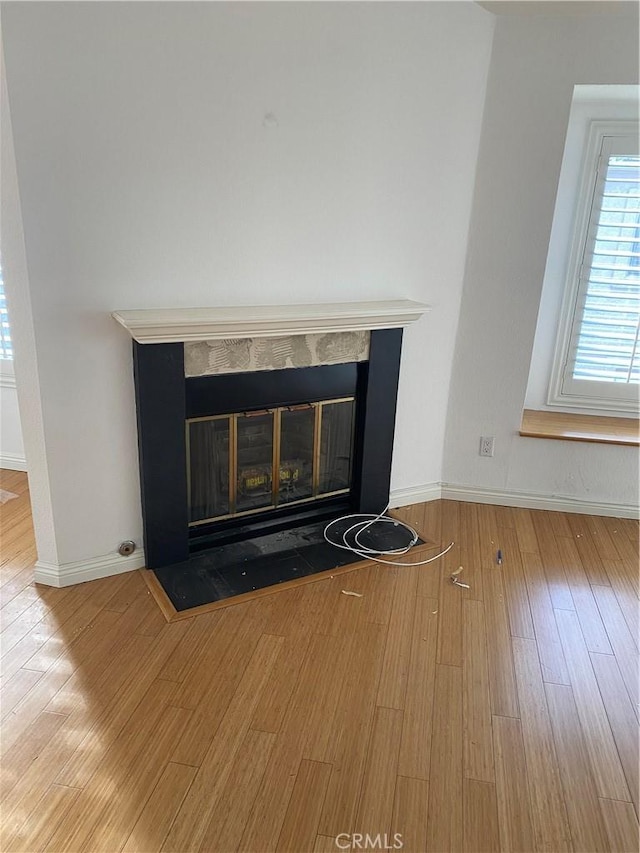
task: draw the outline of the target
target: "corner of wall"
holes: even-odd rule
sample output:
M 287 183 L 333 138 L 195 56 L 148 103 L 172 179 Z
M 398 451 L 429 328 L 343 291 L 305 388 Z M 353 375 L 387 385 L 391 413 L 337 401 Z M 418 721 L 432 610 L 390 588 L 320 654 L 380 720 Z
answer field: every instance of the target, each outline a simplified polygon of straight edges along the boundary
M 16 385 L 24 445 L 30 462 L 29 475 L 30 495 L 38 555 L 53 561 L 58 558 L 47 463 L 35 337 L 33 323 L 16 162 L 14 149 L 9 97 L 3 50 L 0 43 L 0 68 L 2 76 L 2 88 L 0 96 L 0 111 L 2 118 L 0 125 L 0 171 L 2 175 L 0 191 L 0 241 L 3 257 L 3 276 L 12 325 L 12 334 L 18 356 L 15 363 Z M 20 454 L 13 453 L 13 464 L 21 464 Z M 8 457 L 3 463 L 12 461 Z

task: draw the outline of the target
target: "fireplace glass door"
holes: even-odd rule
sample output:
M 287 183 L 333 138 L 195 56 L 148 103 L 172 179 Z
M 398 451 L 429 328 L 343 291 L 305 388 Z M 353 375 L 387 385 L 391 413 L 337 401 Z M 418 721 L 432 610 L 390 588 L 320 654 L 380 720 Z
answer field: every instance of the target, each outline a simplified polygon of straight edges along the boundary
M 187 423 L 187 463 L 190 527 L 216 520 L 314 500 L 331 495 L 348 493 L 351 485 L 355 412 L 354 397 L 287 407 L 190 419 Z

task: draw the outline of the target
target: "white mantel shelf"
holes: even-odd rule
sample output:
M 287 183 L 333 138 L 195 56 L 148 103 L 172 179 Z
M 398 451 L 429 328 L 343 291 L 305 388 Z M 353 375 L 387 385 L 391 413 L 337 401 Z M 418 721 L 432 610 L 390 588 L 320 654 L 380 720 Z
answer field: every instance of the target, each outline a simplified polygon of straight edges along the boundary
M 304 334 L 317 334 L 347 331 L 384 329 L 404 327 L 418 319 L 429 309 L 427 305 L 409 300 L 385 300 L 379 301 L 289 305 L 124 310 L 112 313 L 113 318 L 126 328 L 137 342 L 144 344 L 264 337 Z

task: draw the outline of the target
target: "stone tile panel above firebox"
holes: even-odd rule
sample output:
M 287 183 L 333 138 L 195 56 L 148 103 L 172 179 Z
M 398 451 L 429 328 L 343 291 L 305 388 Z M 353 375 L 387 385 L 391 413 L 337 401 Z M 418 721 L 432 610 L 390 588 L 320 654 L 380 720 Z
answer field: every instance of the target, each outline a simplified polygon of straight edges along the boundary
M 293 335 L 280 337 L 247 338 L 185 342 L 184 351 L 185 375 L 189 377 L 290 368 L 317 366 L 364 361 L 369 357 L 370 331 L 347 331 L 334 333 Z

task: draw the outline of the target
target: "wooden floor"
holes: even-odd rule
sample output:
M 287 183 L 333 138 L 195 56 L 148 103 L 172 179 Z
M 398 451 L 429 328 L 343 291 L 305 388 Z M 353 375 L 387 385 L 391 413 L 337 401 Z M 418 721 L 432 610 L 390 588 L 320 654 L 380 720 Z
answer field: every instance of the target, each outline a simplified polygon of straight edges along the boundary
M 405 515 L 437 541 L 457 543 L 444 560 L 421 568 L 371 567 L 167 625 L 138 572 L 58 590 L 32 584 L 34 550 L 25 475 L 3 471 L 2 487 L 20 495 L 3 506 L 2 609 L 2 852 L 13 851 L 327 851 L 397 847 L 407 851 L 638 851 L 638 525 L 633 521 L 441 501 L 406 509 Z M 449 575 L 460 566 L 468 589 L 450 584 Z

